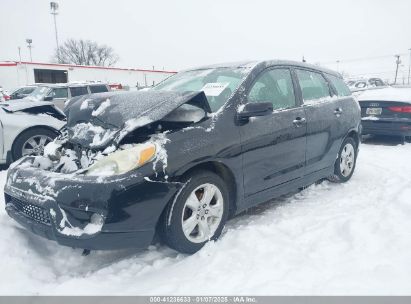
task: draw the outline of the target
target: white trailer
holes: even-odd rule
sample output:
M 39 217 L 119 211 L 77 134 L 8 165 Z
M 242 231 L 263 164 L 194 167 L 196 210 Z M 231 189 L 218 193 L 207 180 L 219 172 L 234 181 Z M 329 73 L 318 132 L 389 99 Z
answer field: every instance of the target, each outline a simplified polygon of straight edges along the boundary
M 140 87 L 147 87 L 153 85 L 176 73 L 174 71 L 154 70 L 150 70 L 130 68 L 102 67 L 98 66 L 91 66 L 64 64 L 5 61 L 7 62 L 0 62 L 0 86 L 7 90 L 10 90 L 17 87 L 37 83 L 61 83 L 83 81 L 101 81 L 109 84 L 116 83 L 133 88 Z

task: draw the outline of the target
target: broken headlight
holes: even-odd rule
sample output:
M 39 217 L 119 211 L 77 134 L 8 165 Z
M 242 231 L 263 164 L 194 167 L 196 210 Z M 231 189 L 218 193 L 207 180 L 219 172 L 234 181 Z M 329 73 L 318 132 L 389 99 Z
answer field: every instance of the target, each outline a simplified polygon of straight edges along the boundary
M 154 159 L 156 152 L 156 144 L 139 144 L 131 148 L 115 152 L 99 160 L 87 169 L 85 173 L 86 175 L 95 176 L 104 176 L 117 175 L 122 174 L 142 166 L 148 162 Z

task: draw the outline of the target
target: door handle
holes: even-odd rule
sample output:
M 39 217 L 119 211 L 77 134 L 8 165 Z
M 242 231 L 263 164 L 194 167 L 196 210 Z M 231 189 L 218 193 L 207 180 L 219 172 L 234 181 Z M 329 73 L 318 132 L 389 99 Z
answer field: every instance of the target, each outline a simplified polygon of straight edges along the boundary
M 336 116 L 340 116 L 341 115 L 343 111 L 342 108 L 339 108 L 335 109 L 334 113 Z
M 293 125 L 294 123 L 295 127 L 300 127 L 304 124 L 306 123 L 306 119 L 301 117 L 297 117 L 297 118 L 293 120 Z

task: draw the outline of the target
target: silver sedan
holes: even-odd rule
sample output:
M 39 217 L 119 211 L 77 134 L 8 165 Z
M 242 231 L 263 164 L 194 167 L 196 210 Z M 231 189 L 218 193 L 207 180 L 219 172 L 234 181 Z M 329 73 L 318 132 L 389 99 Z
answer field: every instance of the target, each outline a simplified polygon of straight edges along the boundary
M 1 153 L 0 160 L 0 164 L 8 164 L 20 158 L 25 155 L 38 155 L 42 153 L 45 146 L 57 136 L 58 130 L 64 126 L 65 122 L 65 116 L 62 112 L 50 102 L 41 102 L 25 101 L 11 102 L 5 103 L 0 103 L 0 149 Z

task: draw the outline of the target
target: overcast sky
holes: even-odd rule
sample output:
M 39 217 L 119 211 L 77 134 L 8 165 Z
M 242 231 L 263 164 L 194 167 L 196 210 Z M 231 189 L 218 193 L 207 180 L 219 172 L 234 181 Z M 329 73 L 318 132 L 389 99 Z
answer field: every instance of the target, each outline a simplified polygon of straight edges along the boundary
M 148 68 L 154 67 L 175 70 L 203 64 L 250 59 L 271 59 L 276 58 L 298 60 L 304 55 L 310 63 L 325 62 L 331 66 L 337 60 L 342 60 L 339 68 L 344 69 L 344 59 L 384 56 L 399 53 L 403 54 L 403 69 L 408 69 L 408 50 L 411 46 L 411 0 L 405 0 L 341 0 L 337 1 L 327 0 L 298 1 L 294 0 L 269 1 L 259 0 L 222 0 L 216 1 L 178 0 L 156 1 L 58 0 L 60 12 L 57 18 L 60 43 L 69 38 L 90 39 L 113 47 L 121 58 L 116 66 Z M 22 59 L 27 61 L 29 57 L 25 42 L 26 38 L 33 38 L 33 61 L 50 61 L 55 45 L 53 18 L 49 12 L 49 0 L 0 0 L 0 60 L 18 60 L 17 46 L 22 46 Z M 377 60 L 376 69 L 382 70 L 394 68 L 394 59 L 386 56 L 384 66 Z M 351 64 L 350 70 L 359 64 Z

